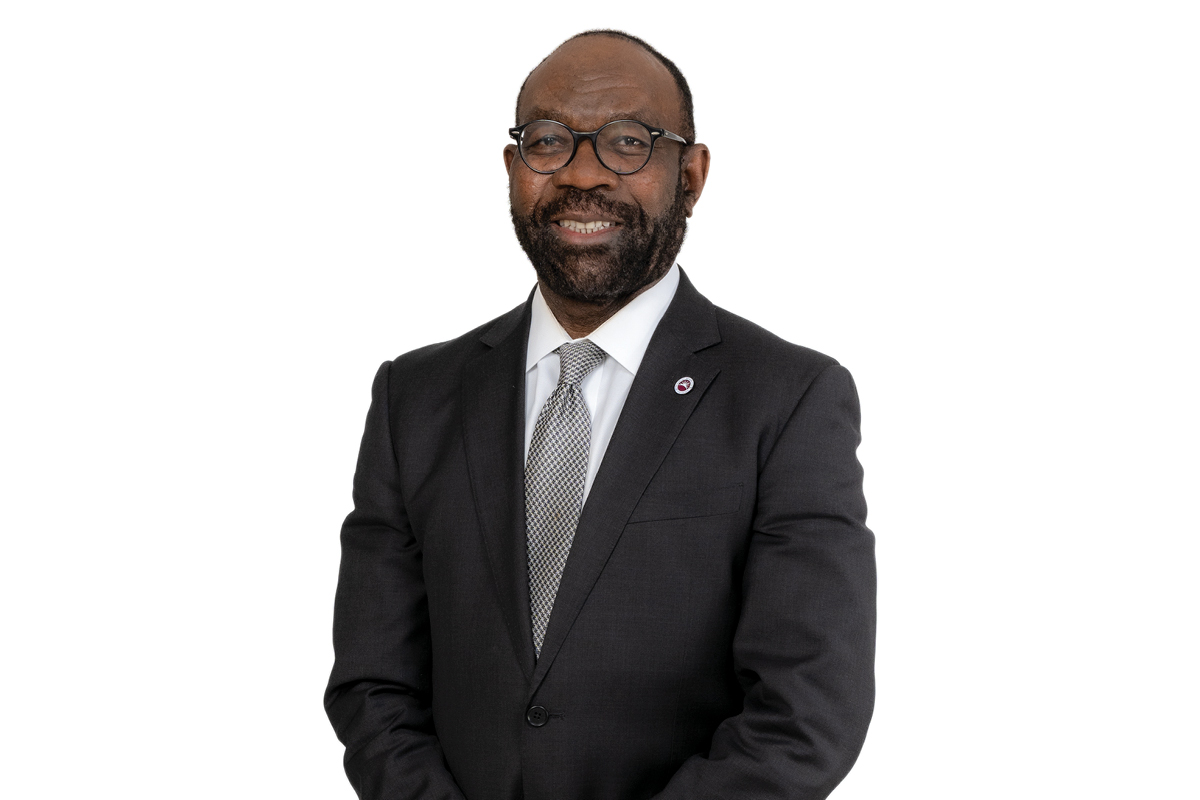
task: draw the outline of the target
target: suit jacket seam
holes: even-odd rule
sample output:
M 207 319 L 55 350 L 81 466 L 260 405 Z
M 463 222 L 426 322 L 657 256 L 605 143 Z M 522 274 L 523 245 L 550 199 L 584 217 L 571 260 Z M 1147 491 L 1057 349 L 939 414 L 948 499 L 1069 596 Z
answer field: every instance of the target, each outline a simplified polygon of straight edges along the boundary
M 389 450 L 392 454 L 393 460 L 397 475 L 397 486 L 402 489 L 400 485 L 401 476 L 400 465 L 394 433 L 391 403 L 391 370 L 394 362 L 390 360 L 385 362 L 387 372 L 385 377 L 384 396 L 384 418 L 387 424 L 387 430 Z M 403 491 L 400 491 L 401 499 L 403 499 Z
M 761 476 L 762 470 L 771 460 L 775 451 L 783 437 L 784 433 L 794 420 L 805 400 L 810 393 L 814 385 L 828 372 L 832 369 L 841 366 L 836 360 L 827 365 L 809 381 L 799 396 L 772 444 L 770 450 L 762 462 L 758 471 Z

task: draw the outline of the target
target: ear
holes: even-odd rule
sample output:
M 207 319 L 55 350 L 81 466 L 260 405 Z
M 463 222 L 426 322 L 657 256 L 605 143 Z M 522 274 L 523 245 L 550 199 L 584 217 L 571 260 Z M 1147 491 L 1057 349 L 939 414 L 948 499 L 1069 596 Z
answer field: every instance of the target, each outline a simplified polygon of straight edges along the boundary
M 517 154 L 516 145 L 510 144 L 504 147 L 504 159 L 506 172 L 510 171 L 513 162 Z
M 686 215 L 691 217 L 705 185 L 710 165 L 710 152 L 706 145 L 699 143 L 688 146 L 683 156 L 681 167 L 681 177 L 684 194 L 684 203 Z

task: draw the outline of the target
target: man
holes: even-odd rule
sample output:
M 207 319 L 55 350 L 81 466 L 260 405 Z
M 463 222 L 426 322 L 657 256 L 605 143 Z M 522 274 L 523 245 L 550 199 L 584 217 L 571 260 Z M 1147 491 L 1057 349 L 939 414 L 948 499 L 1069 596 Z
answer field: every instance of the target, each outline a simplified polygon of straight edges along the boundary
M 568 40 L 531 72 L 519 95 L 514 142 L 504 149 L 514 226 L 539 280 L 528 302 L 458 339 L 415 351 L 383 365 L 376 377 L 354 484 L 355 508 L 346 520 L 334 628 L 336 661 L 326 695 L 327 712 L 346 749 L 345 770 L 363 798 L 593 800 L 826 797 L 850 768 L 865 736 L 873 704 L 874 560 L 857 459 L 858 405 L 850 375 L 829 357 L 789 344 L 707 302 L 673 262 L 708 174 L 709 150 L 694 140 L 690 91 L 674 64 L 636 37 L 598 30 Z M 778 146 L 747 131 L 746 146 Z

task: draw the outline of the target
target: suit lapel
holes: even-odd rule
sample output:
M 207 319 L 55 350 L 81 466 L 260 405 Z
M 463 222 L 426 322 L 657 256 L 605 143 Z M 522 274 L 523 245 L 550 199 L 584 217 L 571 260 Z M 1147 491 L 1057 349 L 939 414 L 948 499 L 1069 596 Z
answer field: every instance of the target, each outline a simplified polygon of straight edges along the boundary
M 491 348 L 468 363 L 463 370 L 462 393 L 464 442 L 471 485 L 500 606 L 522 670 L 528 681 L 533 673 L 534 659 L 529 606 L 523 495 L 524 361 L 530 318 L 530 302 L 502 317 L 480 339 Z
M 675 296 L 651 340 L 627 398 L 582 513 L 555 600 L 541 652 L 533 672 L 530 696 L 537 690 L 618 541 L 633 510 L 687 420 L 719 370 L 696 353 L 720 341 L 714 307 L 697 292 L 683 273 Z M 677 380 L 686 376 L 694 381 L 693 389 L 682 395 L 674 390 Z M 527 608 L 525 626 L 529 627 Z

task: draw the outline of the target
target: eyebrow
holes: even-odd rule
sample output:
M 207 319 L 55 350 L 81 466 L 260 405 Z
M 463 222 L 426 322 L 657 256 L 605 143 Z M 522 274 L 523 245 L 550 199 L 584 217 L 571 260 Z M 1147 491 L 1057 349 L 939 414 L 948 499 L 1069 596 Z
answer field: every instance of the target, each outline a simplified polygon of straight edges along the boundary
M 560 121 L 557 116 L 559 112 L 540 107 L 533 107 L 529 112 L 526 122 L 542 119 Z M 608 120 L 609 122 L 617 120 L 630 119 L 644 122 L 646 117 L 650 115 L 643 111 L 642 112 L 625 110 L 617 113 Z M 645 123 L 657 127 L 653 123 Z

